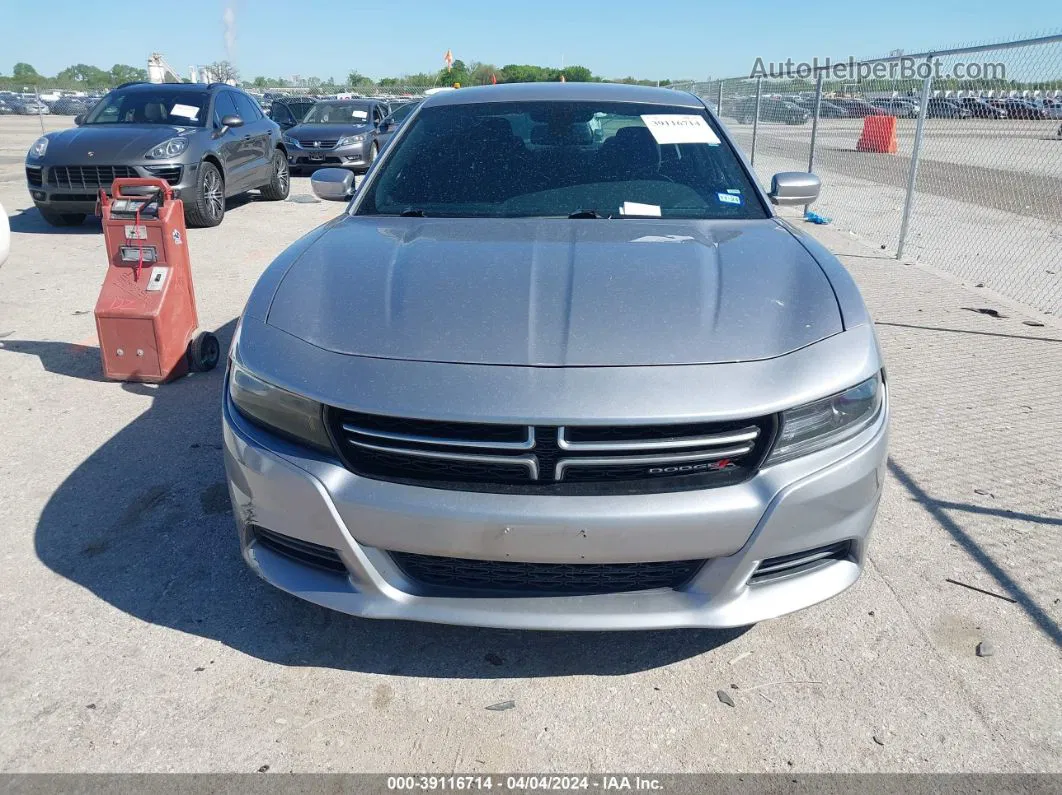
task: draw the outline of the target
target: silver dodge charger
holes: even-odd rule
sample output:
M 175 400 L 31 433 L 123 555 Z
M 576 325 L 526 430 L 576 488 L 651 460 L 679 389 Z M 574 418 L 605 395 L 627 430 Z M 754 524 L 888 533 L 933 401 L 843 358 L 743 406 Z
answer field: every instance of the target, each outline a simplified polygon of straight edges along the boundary
M 256 573 L 285 592 L 357 616 L 514 628 L 582 630 L 739 626 L 795 611 L 841 593 L 860 575 L 884 480 L 889 409 L 883 361 L 870 317 L 850 275 L 826 248 L 773 214 L 772 205 L 808 204 L 819 194 L 818 178 L 799 172 L 778 173 L 765 193 L 716 116 L 695 96 L 665 89 L 574 83 L 490 86 L 437 93 L 416 110 L 355 192 L 349 170 L 319 170 L 312 184 L 321 198 L 350 200 L 346 212 L 297 241 L 265 271 L 250 296 L 232 344 L 223 408 L 225 461 L 243 556 Z

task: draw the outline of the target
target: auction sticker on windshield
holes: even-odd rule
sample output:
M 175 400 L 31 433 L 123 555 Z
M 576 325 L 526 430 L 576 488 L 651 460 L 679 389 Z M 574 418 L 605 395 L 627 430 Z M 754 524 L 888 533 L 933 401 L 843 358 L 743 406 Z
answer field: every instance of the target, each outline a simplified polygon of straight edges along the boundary
M 712 145 L 720 145 L 720 140 L 702 116 L 696 115 L 664 114 L 641 115 L 642 120 L 658 144 L 706 143 Z
M 174 105 L 170 112 L 170 116 L 177 116 L 187 118 L 194 121 L 198 117 L 199 108 L 178 103 Z

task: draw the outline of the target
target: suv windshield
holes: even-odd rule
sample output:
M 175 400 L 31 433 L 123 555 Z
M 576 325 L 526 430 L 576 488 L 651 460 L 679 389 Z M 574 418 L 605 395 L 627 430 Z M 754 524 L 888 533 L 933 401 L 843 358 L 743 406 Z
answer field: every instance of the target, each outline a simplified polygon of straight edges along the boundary
M 316 104 L 304 118 L 302 123 L 311 124 L 360 124 L 368 122 L 372 107 L 371 103 L 361 102 L 322 102 Z
M 720 139 L 716 126 L 702 109 L 629 103 L 547 101 L 463 104 L 423 109 L 365 189 L 356 214 L 367 215 L 414 213 L 428 216 L 477 217 L 566 217 L 576 212 L 582 217 L 656 216 L 678 218 L 765 218 L 767 213 L 734 151 Z
M 132 124 L 162 124 L 192 127 L 203 127 L 209 100 L 208 92 L 179 91 L 168 90 L 161 86 L 156 90 L 114 91 L 105 96 L 93 109 L 83 123 L 87 125 L 123 123 Z

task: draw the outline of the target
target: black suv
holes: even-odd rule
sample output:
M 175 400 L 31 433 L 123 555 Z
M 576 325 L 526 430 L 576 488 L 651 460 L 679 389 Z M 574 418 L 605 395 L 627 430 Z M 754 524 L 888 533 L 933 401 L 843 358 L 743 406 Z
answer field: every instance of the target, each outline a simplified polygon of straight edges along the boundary
M 188 226 L 216 226 L 224 219 L 226 198 L 256 188 L 269 201 L 287 198 L 290 182 L 287 155 L 278 125 L 266 117 L 248 93 L 225 84 L 164 84 L 134 83 L 120 86 L 100 100 L 87 115 L 75 117 L 76 128 L 48 133 L 34 143 L 26 158 L 26 175 L 31 196 L 46 222 L 58 226 L 80 224 L 95 207 L 100 188 L 109 191 L 115 177 L 159 177 L 167 181 L 183 201 Z

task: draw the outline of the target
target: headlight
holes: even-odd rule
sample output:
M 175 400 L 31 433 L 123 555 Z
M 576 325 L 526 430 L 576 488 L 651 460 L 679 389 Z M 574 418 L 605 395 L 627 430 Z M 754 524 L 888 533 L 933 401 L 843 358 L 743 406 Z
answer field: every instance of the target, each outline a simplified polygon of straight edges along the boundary
M 348 136 L 340 138 L 337 144 L 337 148 L 351 145 L 365 141 L 368 135 L 364 134 L 358 134 L 356 135 Z
M 884 392 L 881 374 L 878 374 L 841 393 L 783 412 L 779 436 L 764 466 L 778 463 L 815 452 L 850 438 L 871 425 L 880 413 Z
M 177 137 L 168 140 L 158 145 L 149 151 L 145 157 L 149 159 L 169 159 L 181 154 L 186 150 L 188 143 L 187 138 L 181 137 Z
M 49 139 L 46 137 L 40 137 L 30 148 L 29 155 L 33 157 L 40 158 L 44 156 L 46 152 L 49 143 Z
M 285 144 L 290 147 L 297 148 L 301 148 L 300 143 L 295 139 L 288 136 L 283 136 L 282 139 Z
M 326 452 L 332 452 L 332 447 L 323 422 L 322 406 L 318 403 L 270 384 L 250 372 L 236 361 L 235 356 L 231 362 L 229 381 L 229 394 L 235 406 L 247 419 L 281 435 Z

